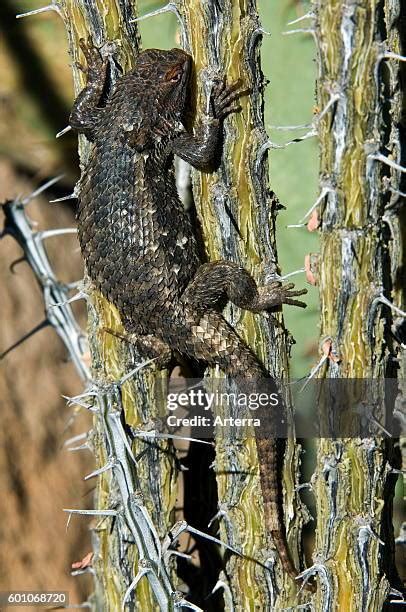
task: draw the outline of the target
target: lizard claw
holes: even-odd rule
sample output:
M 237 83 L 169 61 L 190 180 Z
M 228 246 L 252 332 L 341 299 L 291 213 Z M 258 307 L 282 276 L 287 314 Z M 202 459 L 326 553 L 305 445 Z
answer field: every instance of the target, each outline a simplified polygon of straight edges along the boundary
M 92 37 L 89 34 L 87 41 L 82 37 L 79 41 L 79 45 L 86 60 L 87 67 L 85 67 L 79 62 L 75 62 L 75 66 L 90 78 L 93 80 L 100 78 L 104 75 L 107 63 L 101 56 L 98 48 L 94 45 Z
M 307 305 L 300 300 L 292 299 L 298 296 L 307 294 L 307 289 L 294 290 L 294 283 L 289 283 L 283 286 L 278 282 L 275 282 L 262 287 L 258 287 L 258 299 L 255 308 L 257 312 L 270 309 L 271 308 L 285 304 L 296 306 L 302 308 L 306 308 Z
M 248 92 L 247 88 L 242 89 L 243 81 L 239 79 L 230 85 L 227 85 L 225 78 L 215 82 L 211 94 L 211 107 L 214 118 L 221 120 L 225 118 L 228 115 L 234 112 L 238 112 L 242 108 L 238 105 L 234 105 L 233 103 Z

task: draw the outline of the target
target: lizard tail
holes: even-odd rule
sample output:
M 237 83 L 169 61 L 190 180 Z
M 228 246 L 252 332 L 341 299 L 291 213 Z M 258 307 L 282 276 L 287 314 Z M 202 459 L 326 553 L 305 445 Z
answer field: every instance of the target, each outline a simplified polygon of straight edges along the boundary
M 267 531 L 270 535 L 273 543 L 277 550 L 284 570 L 292 579 L 296 580 L 299 574 L 292 559 L 286 537 L 286 534 L 281 516 L 282 496 L 282 492 L 278 475 L 278 452 L 276 439 L 256 436 L 256 443 L 259 462 L 260 480 L 264 504 L 264 509 Z
M 191 328 L 191 341 L 188 347 L 179 347 L 182 352 L 186 352 L 197 359 L 201 359 L 210 364 L 217 364 L 229 376 L 255 384 L 266 378 L 269 380 L 269 375 L 249 348 L 239 337 L 234 330 L 225 320 L 220 313 L 213 311 L 207 311 L 196 324 L 195 312 L 190 316 L 189 325 L 195 318 Z M 278 475 L 278 454 L 277 441 L 275 437 L 263 435 L 263 429 L 261 425 L 261 432 L 256 433 L 256 442 L 259 464 L 261 490 L 263 496 L 266 527 L 278 552 L 284 570 L 291 578 L 296 579 L 298 575 L 289 550 L 282 518 L 282 492 Z M 269 408 L 260 408 L 256 414 L 262 418 L 260 423 L 270 423 Z

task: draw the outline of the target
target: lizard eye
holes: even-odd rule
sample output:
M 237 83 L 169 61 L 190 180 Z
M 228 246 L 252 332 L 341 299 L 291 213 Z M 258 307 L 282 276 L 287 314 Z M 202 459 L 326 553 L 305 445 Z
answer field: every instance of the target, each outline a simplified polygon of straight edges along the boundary
M 165 75 L 165 81 L 174 83 L 179 82 L 182 76 L 182 70 L 179 69 L 179 67 L 174 67 L 176 68 L 171 68 Z

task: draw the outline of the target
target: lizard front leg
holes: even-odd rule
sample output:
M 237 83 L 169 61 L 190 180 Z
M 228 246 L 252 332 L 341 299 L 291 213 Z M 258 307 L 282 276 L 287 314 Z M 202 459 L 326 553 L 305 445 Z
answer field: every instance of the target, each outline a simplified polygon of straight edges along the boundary
M 245 93 L 241 88 L 241 81 L 239 80 L 231 85 L 227 85 L 225 80 L 215 82 L 213 86 L 209 102 L 209 108 L 200 125 L 197 129 L 195 135 L 187 132 L 182 133 L 172 141 L 172 151 L 177 155 L 199 170 L 210 172 L 216 168 L 221 150 L 222 124 L 225 117 L 231 113 L 236 112 L 241 108 L 233 103 Z
M 293 290 L 295 284 L 291 283 L 283 286 L 278 282 L 258 287 L 255 281 L 247 270 L 235 263 L 222 260 L 201 265 L 193 279 L 186 289 L 181 300 L 186 304 L 193 305 L 197 310 L 201 308 L 216 308 L 224 296 L 238 307 L 254 312 L 260 312 L 284 304 L 292 305 L 304 308 L 307 304 L 293 298 L 307 293 L 307 289 Z
M 94 136 L 94 131 L 99 114 L 104 110 L 97 107 L 100 101 L 106 79 L 107 61 L 103 60 L 98 50 L 93 44 L 91 37 L 89 37 L 87 43 L 81 38 L 79 44 L 87 63 L 86 67 L 78 63 L 76 64 L 79 69 L 87 75 L 87 84 L 75 100 L 70 116 L 69 124 L 75 131 L 85 134 L 89 140 L 93 140 Z

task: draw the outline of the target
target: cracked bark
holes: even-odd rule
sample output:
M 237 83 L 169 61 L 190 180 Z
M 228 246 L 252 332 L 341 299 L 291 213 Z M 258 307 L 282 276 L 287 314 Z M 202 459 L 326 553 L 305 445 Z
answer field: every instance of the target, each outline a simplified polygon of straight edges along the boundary
M 321 219 L 320 288 L 321 312 L 321 339 L 331 344 L 331 351 L 320 377 L 381 379 L 382 383 L 362 399 L 380 422 L 384 422 L 384 379 L 400 374 L 396 362 L 400 349 L 399 341 L 392 334 L 397 314 L 379 300 L 382 294 L 397 307 L 402 308 L 399 274 L 403 257 L 402 250 L 399 189 L 404 181 L 404 174 L 386 162 L 402 163 L 401 147 L 404 134 L 402 123 L 402 93 L 399 83 L 399 61 L 384 55 L 388 52 L 400 53 L 399 26 L 401 3 L 396 1 L 357 3 L 350 0 L 316 1 L 315 31 L 318 49 L 318 105 L 323 109 L 334 94 L 339 96 L 329 113 L 323 117 L 319 128 L 321 159 L 320 186 L 330 188 L 319 210 Z M 391 520 L 393 485 L 389 462 L 395 461 L 392 443 L 380 437 L 378 428 L 374 438 L 351 438 L 351 424 L 347 423 L 342 439 L 323 438 L 318 441 L 316 473 L 313 478 L 318 520 L 314 571 L 319 575 L 321 585 L 316 598 L 317 610 L 381 610 L 396 574 L 391 567 L 393 544 Z

